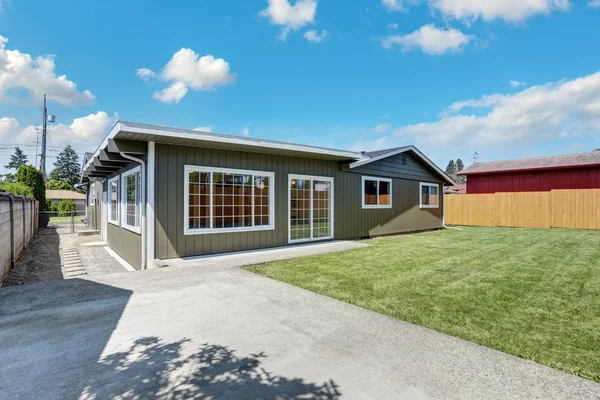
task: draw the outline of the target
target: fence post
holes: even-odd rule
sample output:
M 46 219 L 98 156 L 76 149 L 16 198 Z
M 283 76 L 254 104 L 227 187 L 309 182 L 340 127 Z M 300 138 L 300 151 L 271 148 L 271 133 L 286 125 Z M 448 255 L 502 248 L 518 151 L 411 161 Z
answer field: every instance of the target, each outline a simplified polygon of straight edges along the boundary
M 21 197 L 22 203 L 22 215 L 23 235 L 23 252 L 25 251 L 26 245 L 26 217 L 25 198 L 23 197 Z
M 74 233 L 74 213 L 75 212 L 71 211 L 71 233 Z
M 15 237 L 14 231 L 15 227 L 14 226 L 14 219 L 13 215 L 14 209 L 14 199 L 12 195 L 9 195 L 10 203 L 9 213 L 10 223 L 10 233 L 11 255 L 11 265 L 10 269 L 13 269 L 15 265 L 15 251 L 14 246 L 15 248 L 14 235 Z

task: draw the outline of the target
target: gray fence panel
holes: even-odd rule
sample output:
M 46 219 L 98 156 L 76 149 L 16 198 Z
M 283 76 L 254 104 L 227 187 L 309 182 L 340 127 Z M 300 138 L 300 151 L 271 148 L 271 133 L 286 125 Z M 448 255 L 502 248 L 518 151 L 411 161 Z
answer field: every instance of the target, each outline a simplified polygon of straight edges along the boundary
M 35 218 L 35 199 L 18 197 L 12 197 L 4 194 L 0 194 L 0 286 L 5 279 L 13 265 L 13 257 L 15 262 L 19 259 L 28 243 L 29 243 L 34 234 Z M 12 216 L 11 213 L 11 202 L 12 204 Z

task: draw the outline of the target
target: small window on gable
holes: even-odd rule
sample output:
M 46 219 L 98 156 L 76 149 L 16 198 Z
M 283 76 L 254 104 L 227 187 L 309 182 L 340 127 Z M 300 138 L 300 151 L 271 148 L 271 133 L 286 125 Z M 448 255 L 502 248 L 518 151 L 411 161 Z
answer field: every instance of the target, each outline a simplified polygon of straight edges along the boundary
M 420 185 L 420 208 L 439 208 L 439 184 L 425 183 L 421 182 Z
M 362 176 L 362 208 L 391 208 L 392 180 L 385 178 L 370 177 Z

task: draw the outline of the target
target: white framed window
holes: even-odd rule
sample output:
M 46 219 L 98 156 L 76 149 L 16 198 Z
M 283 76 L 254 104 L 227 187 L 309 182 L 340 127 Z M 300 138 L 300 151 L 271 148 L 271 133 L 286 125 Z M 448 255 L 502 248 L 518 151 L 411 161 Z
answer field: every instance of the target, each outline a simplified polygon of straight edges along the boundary
M 274 229 L 274 172 L 255 171 L 186 165 L 184 169 L 185 176 L 184 191 L 184 234 L 203 234 Z
M 362 208 L 392 208 L 392 179 L 364 176 L 362 178 Z
M 420 199 L 420 208 L 439 208 L 439 185 L 432 183 L 420 182 L 420 191 L 419 195 Z
M 108 184 L 109 201 L 108 208 L 109 206 L 108 218 L 108 222 L 115 225 L 119 225 L 119 189 L 119 176 L 109 179 Z
M 121 226 L 124 228 L 139 234 L 141 234 L 141 167 L 138 166 L 126 172 L 121 175 Z

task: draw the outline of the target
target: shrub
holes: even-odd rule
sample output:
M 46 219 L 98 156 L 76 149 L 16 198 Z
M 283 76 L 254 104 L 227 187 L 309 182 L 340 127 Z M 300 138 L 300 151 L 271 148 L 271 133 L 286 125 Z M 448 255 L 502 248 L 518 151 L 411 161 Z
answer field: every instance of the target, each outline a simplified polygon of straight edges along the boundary
M 41 211 L 47 211 L 47 205 L 45 193 L 45 186 L 42 172 L 30 165 L 21 165 L 17 173 L 17 182 L 20 182 L 32 188 L 34 197 L 39 201 L 39 211 L 40 211 L 38 224 L 39 228 L 44 228 L 48 225 L 49 216 Z
M 74 201 L 69 199 L 65 199 L 65 200 L 60 201 L 58 207 L 58 211 L 60 216 L 70 216 L 71 212 L 75 212 L 76 210 L 76 205 Z
M 72 191 L 75 189 L 67 182 L 54 179 L 51 179 L 46 182 L 46 189 L 51 190 L 68 190 Z
M 33 197 L 33 192 L 32 188 L 20 182 L 11 182 L 0 185 L 0 188 L 9 193 L 16 196 L 22 196 Z

